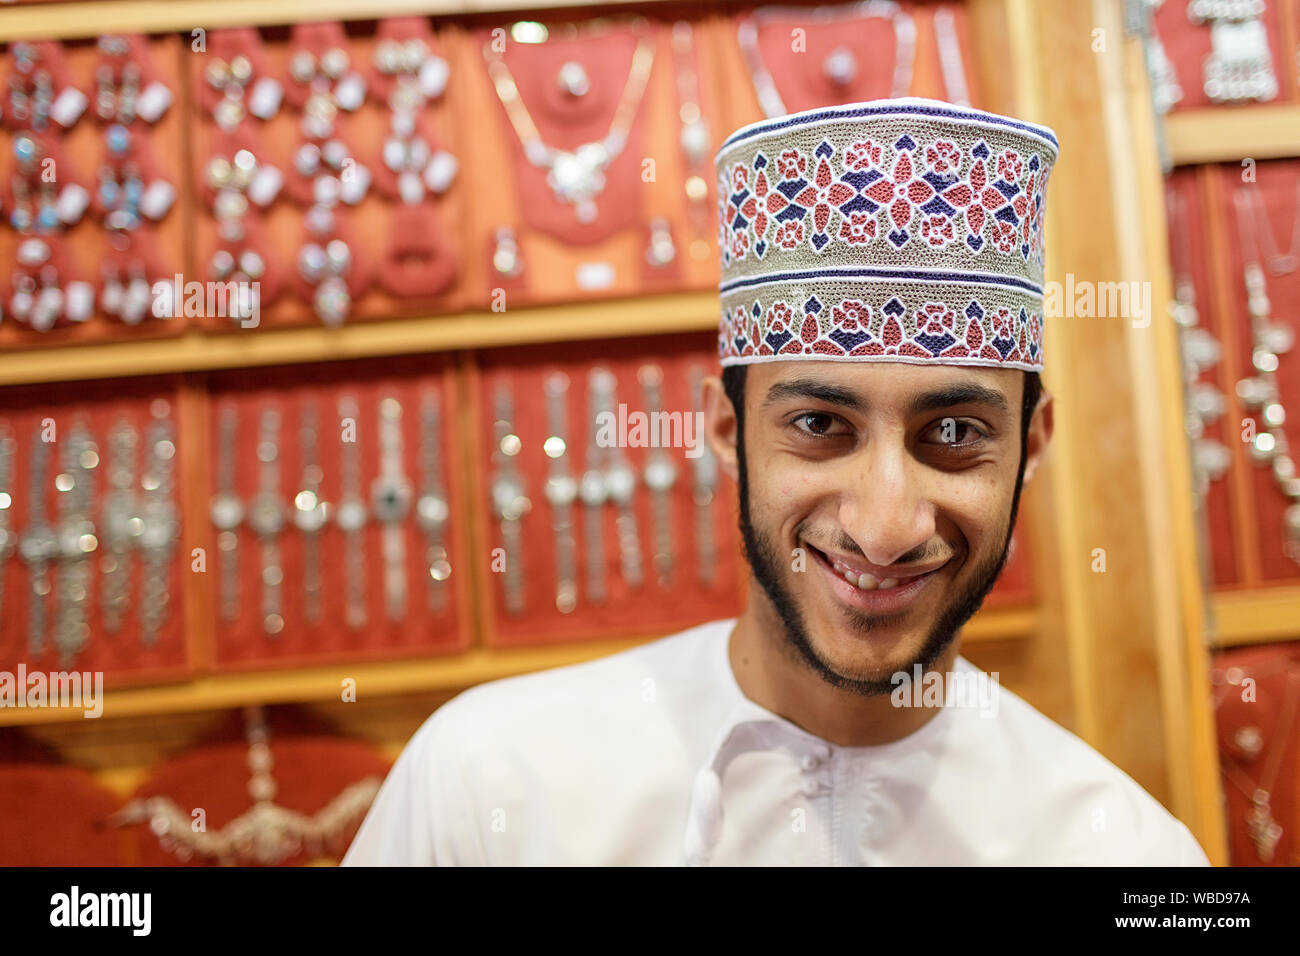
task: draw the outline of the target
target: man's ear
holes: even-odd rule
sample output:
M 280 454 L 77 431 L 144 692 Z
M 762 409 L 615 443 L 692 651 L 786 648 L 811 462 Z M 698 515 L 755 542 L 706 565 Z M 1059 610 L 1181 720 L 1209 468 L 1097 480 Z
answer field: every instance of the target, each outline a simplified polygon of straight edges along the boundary
M 734 409 L 718 376 L 710 376 L 702 382 L 702 400 L 704 415 L 704 434 L 723 471 L 734 479 L 738 480 L 737 430 L 738 420 Z
M 1033 476 L 1045 451 L 1054 429 L 1053 414 L 1053 396 L 1044 388 L 1032 415 L 1029 429 L 1026 437 L 1024 481 L 1029 482 Z

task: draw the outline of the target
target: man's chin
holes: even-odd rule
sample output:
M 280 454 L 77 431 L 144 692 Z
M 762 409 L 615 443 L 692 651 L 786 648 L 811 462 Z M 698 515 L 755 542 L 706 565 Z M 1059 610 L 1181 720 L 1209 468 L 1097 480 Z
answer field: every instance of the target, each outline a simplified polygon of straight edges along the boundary
M 809 619 L 808 639 L 811 650 L 826 671 L 852 683 L 888 683 L 893 675 L 899 672 L 910 673 L 914 665 L 933 653 L 934 649 L 929 646 L 934 626 L 917 626 L 914 614 L 866 615 L 847 609 L 840 609 L 839 613 L 817 620 Z

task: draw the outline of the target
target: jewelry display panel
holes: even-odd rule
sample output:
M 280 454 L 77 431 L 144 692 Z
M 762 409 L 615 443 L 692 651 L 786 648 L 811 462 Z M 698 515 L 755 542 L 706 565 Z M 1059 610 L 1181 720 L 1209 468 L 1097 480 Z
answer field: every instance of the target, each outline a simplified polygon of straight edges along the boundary
M 211 544 L 215 623 L 214 664 L 220 669 L 399 656 L 463 649 L 470 641 L 464 604 L 469 572 L 457 437 L 456 383 L 444 359 L 426 359 L 239 372 L 213 376 L 209 395 L 210 513 L 206 531 Z
M 891 97 L 917 96 L 982 107 L 980 92 L 975 81 L 967 12 L 961 3 L 899 3 L 892 0 L 863 0 L 859 2 L 808 7 L 772 5 L 738 11 L 720 32 L 719 61 L 727 71 L 733 93 L 732 128 L 754 121 L 821 106 Z
M 1300 294 L 1300 160 L 1258 162 L 1247 181 L 1238 165 L 1180 170 L 1169 180 L 1170 240 L 1175 278 L 1176 303 L 1188 376 L 1188 426 L 1195 473 L 1202 492 L 1210 581 L 1223 590 L 1300 584 L 1300 478 L 1295 469 L 1300 432 L 1288 410 L 1300 407 L 1300 374 L 1295 347 Z
M 189 271 L 182 252 L 187 184 L 179 161 L 186 124 L 185 108 L 178 106 L 180 41 L 174 36 L 109 35 L 93 41 L 11 43 L 0 60 L 5 89 L 0 135 L 0 210 L 4 211 L 0 234 L 0 315 L 0 349 L 105 341 L 128 336 L 158 337 L 177 333 L 185 326 L 184 311 L 174 309 L 174 276 Z
M 1297 101 L 1296 68 L 1300 14 L 1288 0 L 1141 0 L 1153 23 L 1148 69 L 1158 112 L 1216 106 Z
M 1213 656 L 1212 683 L 1232 866 L 1300 866 L 1300 741 L 1295 723 L 1300 709 L 1300 656 L 1294 643 L 1222 650 Z
M 468 32 L 462 66 L 476 115 L 488 121 L 475 129 L 482 140 L 475 171 L 493 187 L 479 193 L 476 258 L 487 267 L 475 303 L 496 309 L 502 291 L 509 302 L 549 302 L 716 285 L 718 276 L 712 158 L 729 119 L 723 112 L 722 77 L 711 55 L 720 21 L 712 18 L 673 21 L 622 17 L 570 22 L 515 22 Z
M 741 596 L 740 557 L 734 486 L 722 473 L 698 426 L 699 381 L 717 371 L 711 338 L 682 335 L 673 339 L 601 342 L 599 348 L 550 346 L 481 353 L 470 375 L 475 430 L 480 539 L 488 543 L 480 602 L 487 611 L 486 643 L 497 646 L 552 642 L 576 638 L 614 638 L 673 630 L 737 613 Z
M 186 675 L 194 664 L 187 620 L 191 557 L 183 517 L 187 490 L 184 478 L 192 453 L 180 432 L 183 402 L 174 383 L 135 382 L 104 385 L 6 389 L 0 402 L 0 670 L 103 671 L 109 687 Z

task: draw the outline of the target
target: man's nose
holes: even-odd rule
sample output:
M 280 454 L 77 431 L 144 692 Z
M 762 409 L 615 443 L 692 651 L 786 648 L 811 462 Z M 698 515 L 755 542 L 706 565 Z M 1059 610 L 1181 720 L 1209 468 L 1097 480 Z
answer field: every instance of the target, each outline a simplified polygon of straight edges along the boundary
M 844 486 L 839 512 L 840 525 L 853 539 L 871 564 L 887 566 L 929 541 L 936 532 L 935 508 L 927 492 L 923 470 L 900 443 L 888 448 L 882 443 L 870 443 L 845 463 L 849 470 Z

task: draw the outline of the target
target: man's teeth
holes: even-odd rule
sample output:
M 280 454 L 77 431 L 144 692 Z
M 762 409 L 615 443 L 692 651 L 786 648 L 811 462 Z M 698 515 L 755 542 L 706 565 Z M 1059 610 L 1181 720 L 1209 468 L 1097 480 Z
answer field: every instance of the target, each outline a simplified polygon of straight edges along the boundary
M 862 590 L 890 589 L 899 585 L 899 579 L 893 578 L 879 579 L 868 573 L 858 573 L 848 568 L 836 563 L 835 568 L 845 579 L 848 583 Z

